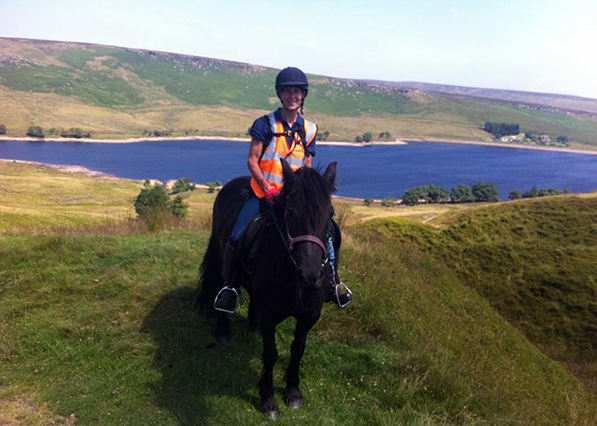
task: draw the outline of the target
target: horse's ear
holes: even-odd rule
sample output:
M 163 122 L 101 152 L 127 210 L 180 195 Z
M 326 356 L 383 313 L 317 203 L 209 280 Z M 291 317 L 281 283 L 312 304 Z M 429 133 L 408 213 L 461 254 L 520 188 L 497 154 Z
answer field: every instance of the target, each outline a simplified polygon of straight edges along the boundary
M 280 160 L 282 164 L 283 172 L 284 184 L 289 183 L 292 179 L 294 172 L 286 160 L 282 159 Z
M 323 176 L 325 180 L 329 182 L 331 189 L 332 187 L 332 192 L 335 192 L 336 188 L 335 187 L 336 180 L 337 162 L 331 162 L 327 167 L 325 171 Z

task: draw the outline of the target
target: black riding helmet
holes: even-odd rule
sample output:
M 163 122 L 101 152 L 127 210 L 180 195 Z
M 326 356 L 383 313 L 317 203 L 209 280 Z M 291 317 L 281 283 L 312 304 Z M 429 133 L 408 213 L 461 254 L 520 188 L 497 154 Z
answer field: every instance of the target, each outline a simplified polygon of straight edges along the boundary
M 305 91 L 305 98 L 308 93 L 309 84 L 306 76 L 300 69 L 293 67 L 287 67 L 279 72 L 276 78 L 275 86 L 276 92 L 285 87 L 297 87 Z

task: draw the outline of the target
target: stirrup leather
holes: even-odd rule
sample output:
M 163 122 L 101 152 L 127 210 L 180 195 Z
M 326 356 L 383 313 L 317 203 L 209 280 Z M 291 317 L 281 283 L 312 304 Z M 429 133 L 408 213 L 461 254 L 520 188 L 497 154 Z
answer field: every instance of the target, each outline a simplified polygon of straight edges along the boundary
M 228 313 L 235 314 L 237 310 L 238 306 L 239 295 L 237 290 L 233 287 L 227 286 L 225 286 L 218 292 L 214 300 L 214 303 L 213 308 L 218 311 Z M 226 309 L 219 307 L 216 306 L 217 301 L 221 294 L 226 291 L 232 291 L 235 295 L 235 301 L 236 299 L 235 307 L 231 310 Z
M 334 293 L 336 299 L 337 305 L 341 308 L 343 308 L 347 306 L 352 302 L 353 298 L 353 293 L 349 288 L 344 282 L 340 281 L 339 283 L 335 284 L 335 288 Z M 342 287 L 350 297 L 349 296 L 349 301 L 343 304 L 341 303 L 340 299 L 339 288 Z

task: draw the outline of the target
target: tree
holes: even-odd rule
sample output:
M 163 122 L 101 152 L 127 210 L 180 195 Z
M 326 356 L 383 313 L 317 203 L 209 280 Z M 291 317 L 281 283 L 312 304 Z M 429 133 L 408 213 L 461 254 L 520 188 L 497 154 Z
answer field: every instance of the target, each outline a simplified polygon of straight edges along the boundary
M 196 189 L 196 185 L 192 183 L 191 179 L 189 178 L 179 178 L 174 184 L 171 191 L 171 194 L 175 194 L 182 193 L 189 191 L 193 191 Z
M 569 146 L 569 138 L 566 136 L 558 136 L 557 138 L 557 142 L 562 144 L 566 146 Z
M 6 126 L 4 124 L 0 124 L 0 135 L 5 135 L 7 131 Z
M 419 186 L 408 189 L 402 197 L 402 202 L 407 205 L 414 205 L 418 204 L 422 202 L 429 202 L 429 198 L 427 188 L 426 186 Z
M 392 139 L 392 136 L 390 132 L 386 131 L 382 132 L 381 132 L 378 137 L 383 140 L 388 140 Z
M 470 187 L 470 186 L 462 184 L 456 187 L 451 190 L 450 194 L 450 198 L 453 203 L 469 203 L 475 201 L 475 197 Z
M 447 200 L 449 196 L 449 192 L 447 189 L 433 185 L 428 185 L 425 187 L 426 191 L 426 195 L 430 202 L 437 203 Z
M 364 140 L 363 137 L 359 135 L 359 137 L 358 135 L 355 139 L 355 142 L 361 143 L 365 141 Z
M 372 205 L 373 205 L 374 201 L 372 198 L 365 198 L 364 200 L 364 204 L 369 207 Z
M 508 198 L 511 200 L 516 200 L 521 198 L 522 196 L 520 192 L 521 191 L 516 190 L 509 192 Z
M 373 139 L 373 134 L 369 132 L 367 132 L 363 134 L 363 141 L 369 143 L 367 142 L 371 142 Z
M 174 199 L 171 203 L 170 210 L 173 216 L 179 218 L 183 218 L 187 216 L 188 210 L 188 204 L 184 201 L 183 196 L 179 194 Z
M 472 192 L 477 202 L 495 202 L 499 201 L 499 193 L 495 185 L 484 182 L 477 182 L 472 188 Z
M 26 135 L 32 137 L 44 138 L 44 132 L 42 128 L 38 126 L 30 126 L 27 131 Z

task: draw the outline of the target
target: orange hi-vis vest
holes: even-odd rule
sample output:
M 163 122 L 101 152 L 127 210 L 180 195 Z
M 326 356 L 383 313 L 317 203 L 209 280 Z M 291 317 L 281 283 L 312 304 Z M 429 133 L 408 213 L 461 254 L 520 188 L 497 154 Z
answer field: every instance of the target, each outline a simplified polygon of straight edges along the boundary
M 281 159 L 286 160 L 292 169 L 296 170 L 304 166 L 306 162 L 306 147 L 312 143 L 317 133 L 317 125 L 304 119 L 304 130 L 305 140 L 303 141 L 299 133 L 295 132 L 292 145 L 290 147 L 287 140 L 287 135 L 282 121 L 277 121 L 273 111 L 267 115 L 273 136 L 271 140 L 265 149 L 259 162 L 259 166 L 263 174 L 266 181 L 273 187 L 281 189 L 283 185 L 283 171 Z M 251 182 L 251 186 L 257 197 L 263 198 L 265 194 L 263 190 L 253 176 Z

